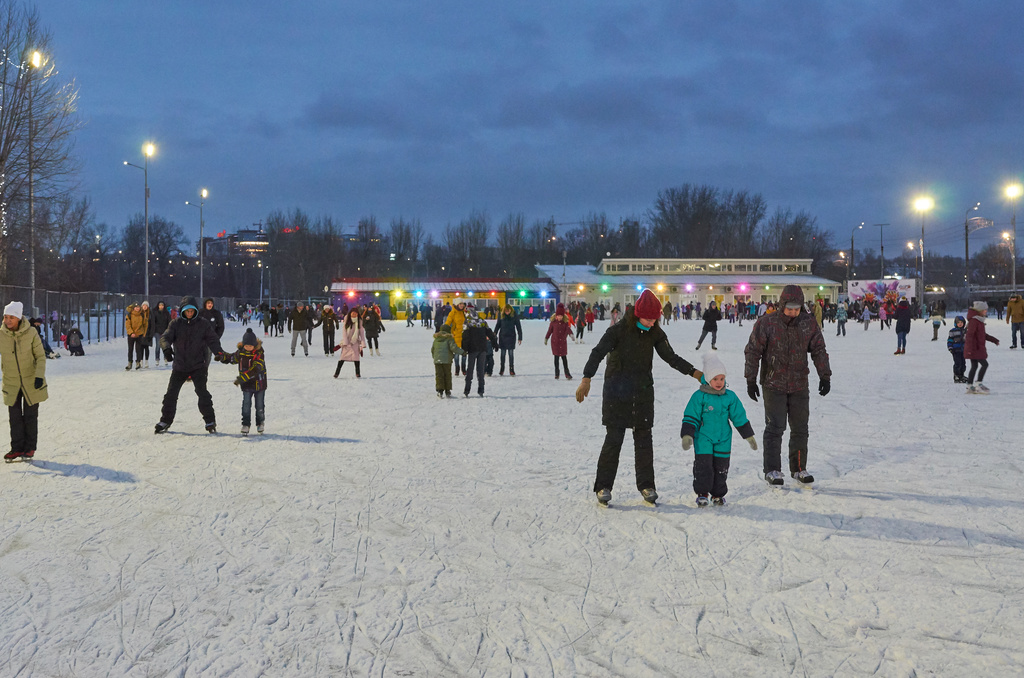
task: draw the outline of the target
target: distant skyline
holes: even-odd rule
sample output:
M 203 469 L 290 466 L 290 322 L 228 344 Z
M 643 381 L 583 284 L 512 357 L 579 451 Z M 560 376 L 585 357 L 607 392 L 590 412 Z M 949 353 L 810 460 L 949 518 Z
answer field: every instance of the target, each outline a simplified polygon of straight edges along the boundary
M 920 236 L 921 217 L 911 207 L 915 196 L 928 193 L 937 203 L 926 219 L 925 248 L 962 256 L 964 214 L 976 201 L 997 226 L 971 235 L 972 251 L 998 239 L 1012 217 L 1004 186 L 1021 179 L 1024 88 L 1020 41 L 1024 20 L 1005 3 L 755 1 L 671 2 L 368 3 L 152 2 L 56 0 L 37 4 L 43 24 L 52 34 L 56 67 L 79 88 L 81 190 L 91 198 L 98 222 L 119 230 L 143 207 L 143 177 L 122 161 L 142 164 L 141 146 L 149 140 L 158 147 L 149 169 L 150 212 L 180 223 L 190 240 L 198 239 L 198 212 L 185 205 L 205 186 L 207 234 L 248 228 L 277 209 L 332 217 L 348 228 L 372 213 L 385 232 L 392 217 L 417 218 L 434 235 L 480 209 L 496 224 L 512 210 L 528 218 L 572 222 L 592 212 L 605 212 L 610 222 L 644 213 L 660 190 L 688 183 L 761 193 L 770 207 L 807 211 L 836 236 L 837 249 L 848 249 L 851 229 L 865 221 L 856 248 L 879 248 L 877 223 L 886 223 L 886 258 Z

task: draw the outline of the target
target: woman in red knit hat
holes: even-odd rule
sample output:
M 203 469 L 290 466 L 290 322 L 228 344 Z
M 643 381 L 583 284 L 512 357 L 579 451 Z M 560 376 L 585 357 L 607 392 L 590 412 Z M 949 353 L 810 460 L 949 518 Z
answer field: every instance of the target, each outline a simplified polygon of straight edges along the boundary
M 577 401 L 582 403 L 589 393 L 590 381 L 604 357 L 608 356 L 603 388 L 602 421 L 607 433 L 599 458 L 594 488 L 599 503 L 606 506 L 610 500 L 626 428 L 632 428 L 635 452 L 636 484 L 646 502 L 653 504 L 658 497 L 654 480 L 652 432 L 654 417 L 654 383 L 652 371 L 654 351 L 675 370 L 701 381 L 702 373 L 684 359 L 674 353 L 665 333 L 657 323 L 663 312 L 661 304 L 652 291 L 644 290 L 633 308 L 628 306 L 622 320 L 608 328 L 597 346 L 592 350 L 576 394 Z
M 573 378 L 569 371 L 567 360 L 567 347 L 568 339 L 576 340 L 572 335 L 572 330 L 564 304 L 558 303 L 554 317 L 549 322 L 549 328 L 544 340 L 546 346 L 551 339 L 551 348 L 554 359 L 555 379 L 560 379 L 559 366 L 559 357 L 561 359 L 567 381 Z

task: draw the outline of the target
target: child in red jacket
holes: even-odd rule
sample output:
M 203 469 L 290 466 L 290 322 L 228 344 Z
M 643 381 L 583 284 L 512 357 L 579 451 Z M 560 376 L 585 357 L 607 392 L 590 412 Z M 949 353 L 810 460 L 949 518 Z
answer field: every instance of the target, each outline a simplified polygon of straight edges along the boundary
M 987 394 L 991 391 L 982 382 L 988 367 L 986 341 L 999 345 L 999 340 L 985 332 L 985 324 L 988 308 L 987 303 L 983 301 L 975 301 L 968 313 L 968 323 L 964 341 L 964 357 L 970 360 L 971 366 L 967 379 L 968 385 L 966 393 L 971 394 Z M 979 380 L 975 383 L 976 372 Z
M 550 337 L 552 353 L 554 357 L 555 379 L 560 379 L 559 366 L 559 358 L 561 358 L 567 380 L 572 380 L 567 361 L 567 344 L 569 338 L 576 342 L 564 305 L 559 303 L 556 308 L 555 316 L 551 320 L 544 341 L 547 346 Z

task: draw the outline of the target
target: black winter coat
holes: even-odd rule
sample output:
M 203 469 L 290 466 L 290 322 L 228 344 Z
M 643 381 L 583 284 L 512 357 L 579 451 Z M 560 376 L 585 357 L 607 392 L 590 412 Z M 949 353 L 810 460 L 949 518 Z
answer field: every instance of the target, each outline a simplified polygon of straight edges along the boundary
M 190 321 L 182 314 L 181 308 L 189 304 L 196 306 L 194 297 L 185 297 L 179 309 L 179 316 L 171 322 L 168 328 L 161 337 L 160 346 L 165 349 L 170 348 L 173 352 L 172 370 L 191 372 L 206 368 L 206 350 L 210 349 L 215 355 L 223 352 L 213 323 L 196 315 Z
M 461 348 L 467 353 L 487 352 L 489 348 L 487 343 L 489 339 L 492 347 L 497 345 L 496 339 L 491 329 L 484 323 L 477 326 L 472 326 L 467 323 L 464 327 L 463 331 Z
M 895 332 L 905 332 L 909 333 L 911 329 L 911 310 L 909 304 L 905 306 L 899 305 L 895 311 L 896 323 Z
M 378 338 L 381 332 L 386 331 L 379 315 L 375 312 L 372 311 L 365 314 L 363 318 L 363 324 L 366 338 Z
M 497 344 L 500 349 L 513 350 L 515 349 L 517 341 L 522 342 L 522 328 L 520 320 L 514 311 L 511 315 L 502 314 L 498 320 L 493 332 L 497 337 Z
M 702 318 L 704 321 L 703 330 L 712 331 L 717 331 L 717 322 L 721 320 L 722 316 L 717 307 L 713 308 L 709 308 L 703 312 Z
M 288 331 L 306 331 L 315 326 L 310 307 L 304 306 L 301 312 L 295 308 L 288 317 L 287 326 Z
M 654 381 L 652 372 L 654 351 L 672 368 L 691 377 L 695 371 L 694 366 L 674 352 L 663 329 L 656 324 L 645 332 L 637 328 L 637 319 L 630 306 L 620 322 L 608 328 L 597 345 L 592 351 L 583 372 L 584 378 L 593 378 L 603 358 L 608 357 L 603 388 L 602 423 L 606 427 L 644 429 L 654 427 Z
M 170 313 L 166 308 L 162 311 L 158 309 L 152 309 L 150 313 L 150 326 L 153 332 L 153 335 L 159 338 L 167 329 L 171 321 Z
M 225 329 L 225 325 L 223 316 L 219 310 L 214 308 L 208 310 L 205 308 L 206 302 L 213 301 L 210 297 L 203 302 L 203 308 L 199 310 L 198 316 L 210 322 L 214 328 L 218 339 L 223 336 Z M 180 316 L 180 308 L 179 310 L 179 318 Z

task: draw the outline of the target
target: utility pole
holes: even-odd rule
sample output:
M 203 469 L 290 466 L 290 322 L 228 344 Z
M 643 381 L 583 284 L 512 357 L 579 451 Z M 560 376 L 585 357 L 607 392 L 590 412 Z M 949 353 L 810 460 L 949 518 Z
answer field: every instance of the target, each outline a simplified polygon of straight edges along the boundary
M 965 222 L 964 226 L 965 230 L 965 288 L 969 296 L 970 283 L 969 272 L 969 216 L 972 211 L 977 211 L 979 208 L 981 203 L 977 202 L 974 206 L 965 211 Z
M 880 279 L 884 279 L 884 227 L 891 225 L 888 223 L 877 223 L 873 225 L 880 228 Z

